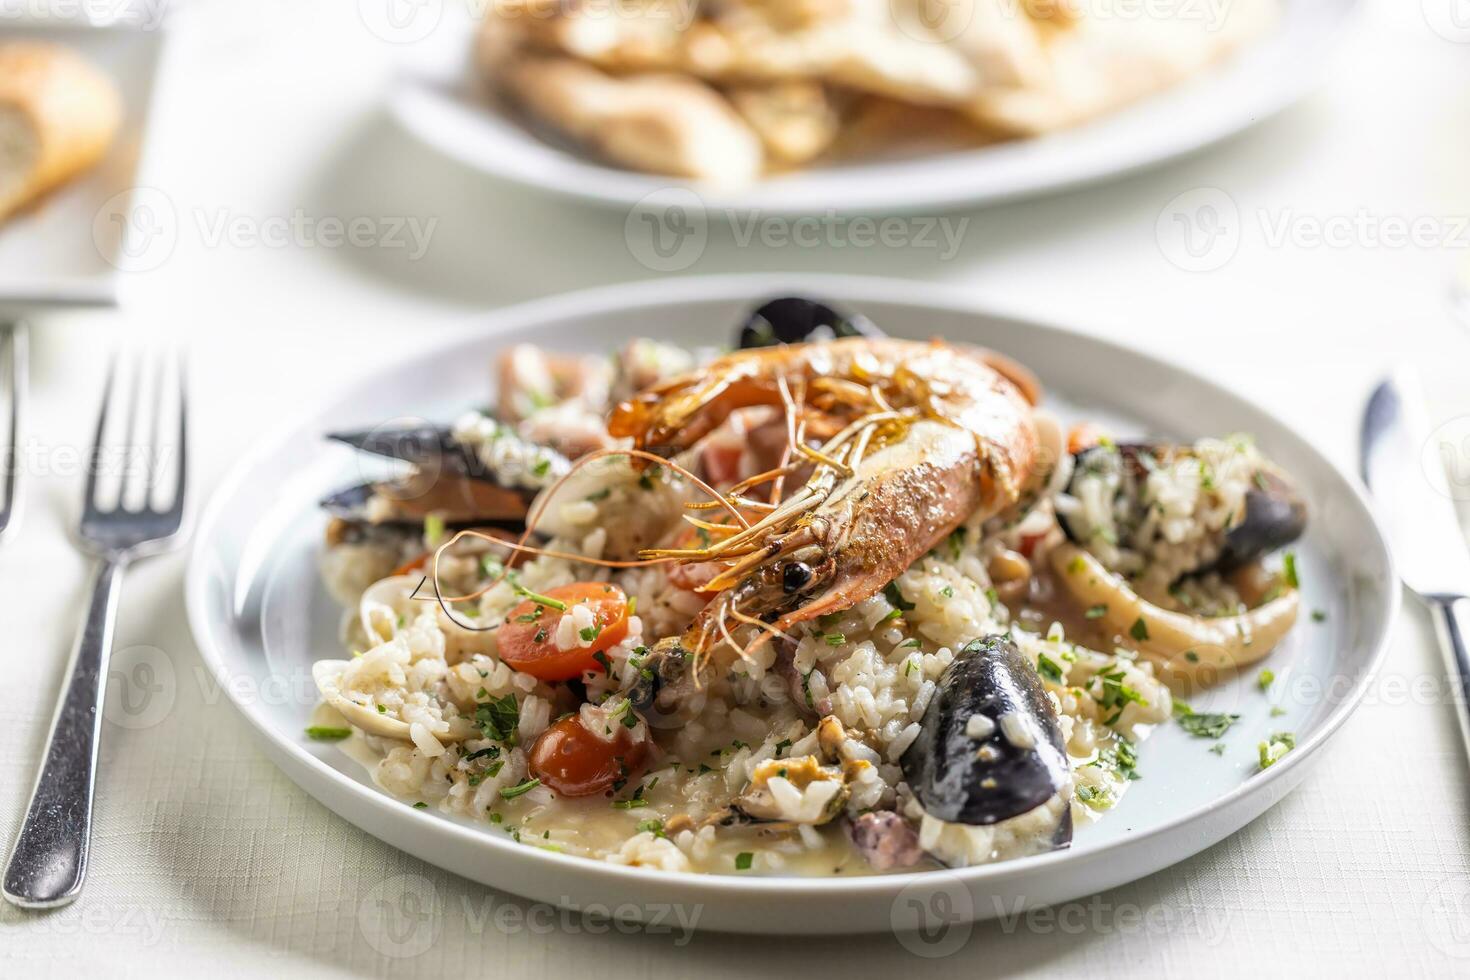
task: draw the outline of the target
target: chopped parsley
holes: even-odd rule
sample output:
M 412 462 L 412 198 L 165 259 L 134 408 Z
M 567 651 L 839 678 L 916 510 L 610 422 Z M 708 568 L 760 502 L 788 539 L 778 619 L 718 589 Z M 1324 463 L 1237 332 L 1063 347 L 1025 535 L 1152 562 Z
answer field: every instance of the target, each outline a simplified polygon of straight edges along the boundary
M 1298 588 L 1300 583 L 1294 552 L 1289 551 L 1284 553 L 1283 558 L 1283 576 L 1287 585 L 1293 589 Z
M 514 786 L 502 788 L 499 791 L 500 796 L 507 800 L 513 799 L 522 795 L 539 786 L 541 782 L 539 778 L 531 778 L 522 783 Z
M 1263 691 L 1267 690 L 1275 680 L 1275 675 L 1273 671 L 1267 669 L 1261 671 L 1257 678 L 1258 687 Z
M 305 729 L 306 734 L 310 739 L 318 741 L 339 741 L 351 737 L 351 729 L 326 726 L 312 726 Z
M 1318 609 L 1314 609 L 1311 613 L 1311 620 L 1316 623 L 1321 623 L 1327 620 L 1327 614 L 1324 610 Z
M 598 652 L 593 655 L 594 661 L 601 665 L 606 675 L 610 676 L 612 672 L 611 666 L 611 662 L 604 652 Z
M 1102 691 L 1091 695 L 1101 708 L 1113 712 L 1103 720 L 1105 725 L 1112 725 L 1118 721 L 1127 705 L 1131 703 L 1147 706 L 1148 702 L 1140 693 L 1123 682 L 1126 675 L 1122 668 L 1095 675 Z
M 1145 620 L 1140 616 L 1135 621 L 1130 628 L 1130 635 L 1134 640 L 1142 642 L 1149 640 L 1149 632 Z
M 1113 747 L 1099 752 L 1097 759 L 1089 765 L 1110 769 L 1128 781 L 1140 779 L 1137 769 L 1137 756 L 1135 747 L 1127 739 L 1119 738 Z
M 590 643 L 596 640 L 602 629 L 600 625 L 594 623 L 593 625 L 579 630 L 579 635 L 583 642 Z
M 1261 770 L 1268 768 L 1297 746 L 1294 734 L 1289 732 L 1272 733 L 1268 740 L 1258 743 L 1258 756 L 1259 766 Z
M 567 604 L 551 597 L 537 593 L 520 584 L 518 580 L 512 579 L 511 583 L 515 593 L 539 605 L 549 607 L 565 613 L 568 608 Z
M 413 804 L 412 805 L 414 809 L 428 809 L 428 804 L 422 801 L 418 801 Z
M 940 591 L 941 595 L 946 598 L 952 598 L 954 595 L 954 590 L 952 586 L 946 584 Z
M 1219 740 L 1241 716 L 1237 714 L 1215 713 L 1191 713 L 1178 717 L 1179 725 L 1191 736 Z
M 1063 670 L 1057 663 L 1049 658 L 1045 653 L 1038 654 L 1037 668 L 1042 677 L 1054 684 L 1063 684 Z
M 1108 611 L 1108 605 L 1104 603 L 1099 603 L 1088 608 L 1084 614 L 1087 619 L 1097 619 L 1106 615 Z
M 734 863 L 736 870 L 749 870 L 752 866 L 754 856 L 752 852 L 741 852 L 735 858 Z
M 648 819 L 639 822 L 636 826 L 637 832 L 644 832 L 652 834 L 657 837 L 665 837 L 664 826 L 662 821 L 658 819 Z
M 480 730 L 484 738 L 512 745 L 516 744 L 519 721 L 519 705 L 513 693 L 508 693 L 502 697 L 477 705 L 475 712 L 475 723 Z
M 884 589 L 885 598 L 898 610 L 903 612 L 910 611 L 916 608 L 914 604 L 906 601 L 898 587 L 896 581 L 891 581 Z

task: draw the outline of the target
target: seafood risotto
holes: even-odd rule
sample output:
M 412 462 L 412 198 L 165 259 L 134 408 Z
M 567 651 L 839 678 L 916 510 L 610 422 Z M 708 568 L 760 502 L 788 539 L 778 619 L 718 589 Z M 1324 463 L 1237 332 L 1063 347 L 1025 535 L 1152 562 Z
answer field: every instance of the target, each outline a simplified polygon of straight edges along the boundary
M 666 871 L 840 875 L 986 863 L 1068 846 L 1075 826 L 1106 818 L 1145 765 L 1141 743 L 1182 707 L 1170 688 L 1202 686 L 1267 656 L 1297 620 L 1299 598 L 1290 553 L 1268 566 L 1269 556 L 1302 534 L 1307 513 L 1289 478 L 1241 435 L 1184 445 L 1120 443 L 1088 423 L 1065 428 L 1045 410 L 1031 373 L 997 353 L 954 342 L 891 340 L 869 321 L 804 298 L 767 302 L 739 327 L 736 351 L 689 351 L 643 339 L 606 358 L 513 347 L 500 357 L 494 403 L 448 425 L 335 433 L 333 440 L 405 464 L 401 476 L 332 494 L 322 566 L 327 586 L 344 605 L 345 654 L 313 666 L 322 699 L 307 735 L 336 742 L 404 804 L 468 819 L 529 846 Z M 1261 751 L 1263 767 L 1291 748 L 1285 735 Z M 1232 716 L 1194 716 L 1195 728 L 1216 733 Z

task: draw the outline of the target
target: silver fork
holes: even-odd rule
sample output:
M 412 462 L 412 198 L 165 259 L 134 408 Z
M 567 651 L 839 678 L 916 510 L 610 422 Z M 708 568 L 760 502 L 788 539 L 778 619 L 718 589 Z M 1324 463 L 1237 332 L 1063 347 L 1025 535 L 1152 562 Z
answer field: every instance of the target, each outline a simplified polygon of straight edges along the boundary
M 118 373 L 116 357 L 109 371 L 90 458 L 79 535 L 80 546 L 98 559 L 85 623 L 77 638 L 69 673 L 54 715 L 46 751 L 23 823 L 5 870 L 2 893 L 11 903 L 31 909 L 64 905 L 78 897 L 87 869 L 97 758 L 107 674 L 122 574 L 131 561 L 166 550 L 183 536 L 186 469 L 186 395 L 181 361 L 166 356 L 154 360 L 151 421 L 146 442 L 140 441 L 140 392 L 145 387 L 142 355 L 136 359 L 124 439 L 124 457 L 116 502 L 110 505 L 99 492 L 98 475 L 103 466 L 107 425 Z M 172 487 L 172 503 L 162 507 L 153 503 L 161 494 L 159 466 L 162 396 L 171 361 L 177 366 L 178 384 L 177 474 Z
M 0 533 L 4 532 L 17 517 L 19 509 L 19 436 L 26 395 L 28 375 L 28 335 L 26 325 L 22 322 L 6 324 L 1 333 L 9 350 L 10 388 L 10 405 L 8 431 L 4 460 L 5 470 L 3 485 L 4 502 L 0 506 Z

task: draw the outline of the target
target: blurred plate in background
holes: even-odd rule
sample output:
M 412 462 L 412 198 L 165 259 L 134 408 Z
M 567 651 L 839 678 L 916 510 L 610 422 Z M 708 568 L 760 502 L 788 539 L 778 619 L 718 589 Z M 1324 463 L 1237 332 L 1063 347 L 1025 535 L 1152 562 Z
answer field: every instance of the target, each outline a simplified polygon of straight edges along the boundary
M 1194 151 L 1245 129 L 1291 104 L 1318 81 L 1336 35 L 1358 0 L 1283 0 L 1282 19 L 1273 33 L 1245 47 L 1221 65 L 1173 89 L 1079 127 L 1042 137 L 916 158 L 822 166 L 764 180 L 748 188 L 726 190 L 701 187 L 671 178 L 616 169 L 546 142 L 529 132 L 517 117 L 494 104 L 475 75 L 469 56 L 475 25 L 465 10 L 447 8 L 432 35 L 411 46 L 389 102 L 402 126 L 443 153 L 491 176 L 606 205 L 627 207 L 672 184 L 695 190 L 707 208 L 743 212 L 893 213 L 948 206 L 972 206 L 1037 195 L 1111 178 Z

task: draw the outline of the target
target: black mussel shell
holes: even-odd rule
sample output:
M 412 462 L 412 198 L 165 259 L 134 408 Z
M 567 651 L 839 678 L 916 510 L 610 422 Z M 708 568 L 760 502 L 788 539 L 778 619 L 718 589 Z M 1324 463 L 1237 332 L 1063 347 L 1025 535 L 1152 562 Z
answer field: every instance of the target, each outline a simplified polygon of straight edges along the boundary
M 475 454 L 469 452 L 453 437 L 452 430 L 445 426 L 429 424 L 396 428 L 378 427 L 371 429 L 328 433 L 328 439 L 348 445 L 361 452 L 411 463 L 420 466 L 437 464 L 448 470 L 476 478 L 484 479 L 488 478 L 483 465 Z
M 1243 518 L 1225 532 L 1218 556 L 1209 566 L 1196 569 L 1196 573 L 1214 570 L 1226 572 L 1250 563 L 1295 541 L 1304 533 L 1307 521 L 1307 507 L 1299 492 L 1279 472 L 1263 467 L 1254 474 L 1253 486 L 1245 494 L 1245 512 Z M 1149 467 L 1145 459 L 1162 461 L 1171 454 L 1190 454 L 1190 447 L 1143 443 L 1120 443 L 1114 447 L 1093 446 L 1074 454 L 1075 470 L 1072 478 L 1074 482 L 1089 468 L 1106 464 L 1107 458 L 1115 453 L 1142 479 Z M 1064 516 L 1059 515 L 1059 522 L 1068 538 L 1085 548 L 1088 542 L 1079 540 Z
M 813 342 L 849 337 L 882 337 L 884 333 L 867 318 L 860 315 L 841 312 L 823 303 L 804 297 L 783 297 L 766 302 L 750 314 L 739 330 L 738 343 L 739 349 L 751 349 L 791 343 Z
M 376 491 L 372 484 L 363 484 L 353 486 L 334 492 L 320 501 L 320 505 L 329 515 L 353 522 L 365 520 L 369 503 Z
M 1050 801 L 1068 784 L 1070 773 L 1059 721 L 1037 673 L 1007 636 L 993 635 L 969 642 L 940 678 L 937 691 L 922 717 L 920 734 L 899 760 L 906 781 L 928 813 L 947 822 L 986 826 L 1024 814 Z M 1015 745 L 1006 735 L 1002 719 L 1008 715 L 1018 716 L 1031 744 Z M 966 734 L 970 718 L 983 714 L 995 728 L 983 739 Z M 1057 835 L 1068 838 L 1070 823 L 1065 816 Z
M 1307 511 L 1305 502 L 1293 486 L 1275 472 L 1261 470 L 1255 476 L 1255 487 L 1246 493 L 1244 518 L 1226 532 L 1224 545 L 1216 565 L 1224 572 L 1250 563 L 1297 540 L 1306 531 Z

